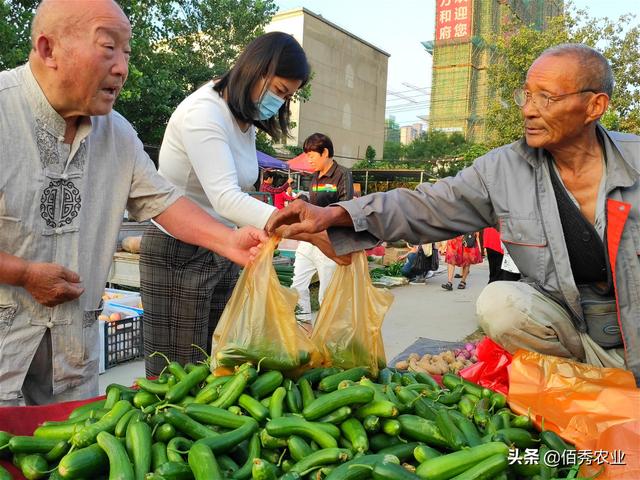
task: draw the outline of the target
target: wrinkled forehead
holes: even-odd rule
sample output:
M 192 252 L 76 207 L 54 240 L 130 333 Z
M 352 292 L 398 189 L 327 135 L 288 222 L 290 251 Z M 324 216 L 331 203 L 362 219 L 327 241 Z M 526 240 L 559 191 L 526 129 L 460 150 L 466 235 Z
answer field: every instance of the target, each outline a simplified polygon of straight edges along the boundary
M 528 70 L 526 78 L 526 86 L 533 83 L 545 86 L 571 87 L 578 84 L 581 73 L 578 59 L 573 55 L 544 55 L 536 59 Z

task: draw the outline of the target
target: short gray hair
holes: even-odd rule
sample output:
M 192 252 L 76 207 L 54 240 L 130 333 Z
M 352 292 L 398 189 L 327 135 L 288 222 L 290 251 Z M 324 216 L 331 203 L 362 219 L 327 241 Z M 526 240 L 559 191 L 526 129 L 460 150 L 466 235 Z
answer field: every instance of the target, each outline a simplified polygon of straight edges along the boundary
M 579 43 L 567 43 L 548 48 L 542 52 L 539 58 L 547 55 L 554 56 L 571 56 L 579 61 L 583 73 L 578 80 L 581 82 L 583 89 L 588 89 L 607 94 L 611 99 L 615 82 L 611 66 L 609 62 L 600 52 L 585 44 Z

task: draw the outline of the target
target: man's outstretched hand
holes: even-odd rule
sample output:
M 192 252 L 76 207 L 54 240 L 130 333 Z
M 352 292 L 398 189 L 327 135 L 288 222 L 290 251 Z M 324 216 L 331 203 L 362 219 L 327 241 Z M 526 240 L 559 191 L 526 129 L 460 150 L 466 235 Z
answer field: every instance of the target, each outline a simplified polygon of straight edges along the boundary
M 345 226 L 352 225 L 351 218 L 347 212 L 342 208 L 338 206 L 322 207 L 315 206 L 307 202 L 300 200 L 295 200 L 283 209 L 276 211 L 270 218 L 265 227 L 268 233 L 272 234 L 276 232 L 286 238 L 293 238 L 301 234 L 315 234 L 323 231 L 332 226 Z

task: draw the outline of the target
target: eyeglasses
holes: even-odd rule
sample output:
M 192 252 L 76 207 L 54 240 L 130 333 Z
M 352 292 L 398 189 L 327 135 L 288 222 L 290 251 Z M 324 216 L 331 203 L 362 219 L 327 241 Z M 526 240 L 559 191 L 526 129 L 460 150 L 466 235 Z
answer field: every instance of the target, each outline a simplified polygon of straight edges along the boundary
M 592 93 L 599 93 L 595 90 L 591 89 L 587 89 L 561 95 L 551 96 L 541 92 L 537 92 L 533 93 L 525 90 L 523 88 L 519 88 L 514 91 L 514 102 L 522 109 L 531 98 L 533 104 L 540 108 L 546 109 L 549 105 L 550 102 L 558 101 L 566 97 L 589 92 Z

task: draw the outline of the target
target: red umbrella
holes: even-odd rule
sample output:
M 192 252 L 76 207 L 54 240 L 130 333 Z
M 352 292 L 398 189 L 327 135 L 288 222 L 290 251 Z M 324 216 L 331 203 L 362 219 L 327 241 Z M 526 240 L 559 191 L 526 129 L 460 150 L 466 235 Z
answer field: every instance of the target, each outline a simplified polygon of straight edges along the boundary
M 314 168 L 310 164 L 307 156 L 304 152 L 299 155 L 288 161 L 287 162 L 288 166 L 291 170 L 304 171 L 302 172 L 314 173 Z

